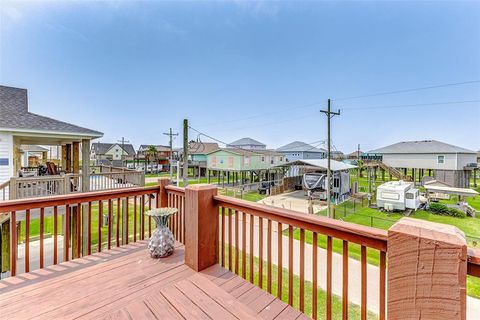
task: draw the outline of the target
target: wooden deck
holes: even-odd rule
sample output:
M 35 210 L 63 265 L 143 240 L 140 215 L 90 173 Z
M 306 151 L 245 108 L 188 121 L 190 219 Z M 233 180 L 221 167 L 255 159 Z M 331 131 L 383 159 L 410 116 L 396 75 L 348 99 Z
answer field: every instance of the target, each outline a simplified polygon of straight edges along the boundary
M 273 296 L 217 265 L 197 273 L 184 264 L 184 246 L 178 243 L 174 255 L 164 259 L 151 259 L 148 255 L 145 240 L 136 243 L 42 269 L 23 274 L 0 281 L 0 314 L 2 319 L 71 319 L 76 318 L 99 319 L 259 319 L 286 319 L 307 318 L 303 314 L 287 305 Z

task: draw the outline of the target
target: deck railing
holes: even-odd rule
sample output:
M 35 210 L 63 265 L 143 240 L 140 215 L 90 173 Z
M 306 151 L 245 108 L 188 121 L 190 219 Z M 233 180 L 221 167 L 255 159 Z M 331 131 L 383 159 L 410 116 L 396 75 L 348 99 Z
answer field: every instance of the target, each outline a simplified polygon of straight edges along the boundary
M 54 175 L 27 177 L 11 178 L 10 181 L 0 185 L 0 200 L 19 199 L 57 195 L 81 192 L 83 183 L 82 174 L 71 174 Z M 121 171 L 114 167 L 110 172 L 106 169 L 102 172 L 91 174 L 89 178 L 89 190 L 94 191 L 107 190 L 124 188 L 139 187 L 143 187 L 145 183 L 144 173 L 139 171 L 129 170 Z
M 367 316 L 367 249 L 378 251 L 380 256 L 379 277 L 379 308 L 378 312 L 380 319 L 385 319 L 385 311 L 387 231 L 371 228 L 312 215 L 307 215 L 293 211 L 245 201 L 223 196 L 216 196 L 215 200 L 220 207 L 221 217 L 219 237 L 220 237 L 220 259 L 222 266 L 226 266 L 232 271 L 247 279 L 247 268 L 249 272 L 248 280 L 253 283 L 263 288 L 264 262 L 266 262 L 266 290 L 270 293 L 276 294 L 278 298 L 282 298 L 284 255 L 288 262 L 286 267 L 288 274 L 288 303 L 293 306 L 294 295 L 299 297 L 299 310 L 305 312 L 305 298 L 306 294 L 311 294 L 311 303 L 312 317 L 316 320 L 318 307 L 318 263 L 326 263 L 326 317 L 331 320 L 332 314 L 332 267 L 333 244 L 334 238 L 342 241 L 343 282 L 342 299 L 342 312 L 343 318 L 347 318 L 349 313 L 348 284 L 349 272 L 360 272 L 361 280 L 361 315 L 364 320 Z M 312 232 L 311 260 L 313 272 L 311 276 L 312 292 L 305 293 L 305 274 L 306 270 L 305 259 L 307 252 L 305 248 L 305 232 Z M 361 270 L 349 270 L 348 265 L 349 255 L 348 251 L 350 242 L 361 246 Z M 318 244 L 319 237 L 326 237 L 326 261 L 320 261 L 318 257 Z M 297 258 L 299 262 L 299 291 L 294 293 L 294 262 Z M 298 251 L 294 250 L 294 229 L 298 229 L 300 240 Z M 277 279 L 272 279 L 272 266 L 275 262 L 278 268 Z M 284 253 L 283 244 L 284 240 L 288 241 L 288 250 Z M 277 292 L 272 292 L 272 281 L 276 281 Z M 277 261 L 272 261 L 272 249 L 276 253 Z M 254 259 L 258 258 L 258 269 L 254 270 Z M 273 232 L 276 231 L 276 239 L 272 239 Z M 284 229 L 289 234 L 284 238 Z
M 9 199 L 9 189 L 10 183 L 11 182 L 7 181 L 1 184 L 0 185 L 0 201 L 4 201 Z
M 0 203 L 0 216 L 9 215 L 11 244 L 10 261 L 12 275 L 33 270 L 32 255 L 39 259 L 39 268 L 150 237 L 153 227 L 151 221 L 144 213 L 149 208 L 169 206 L 178 208 L 179 212 L 170 219 L 169 226 L 177 240 L 185 244 L 185 264 L 198 271 L 218 263 L 252 283 L 277 296 L 304 312 L 309 309 L 313 318 L 317 318 L 321 304 L 325 303 L 325 318 L 330 319 L 336 316 L 333 311 L 335 295 L 340 296 L 342 318 L 347 320 L 349 313 L 352 275 L 357 274 L 359 280 L 354 287 L 360 291 L 359 312 L 362 319 L 367 319 L 369 311 L 374 311 L 382 319 L 394 318 L 403 312 L 425 312 L 425 305 L 431 302 L 439 316 L 452 313 L 459 316 L 446 318 L 465 319 L 465 285 L 467 274 L 480 280 L 480 249 L 466 249 L 465 239 L 457 233 L 446 231 L 447 225 L 436 230 L 436 225 L 430 224 L 420 231 L 423 222 L 412 219 L 401 220 L 387 232 L 372 228 L 218 195 L 215 186 L 197 185 L 181 188 L 167 185 L 167 180 L 160 180 L 159 186 L 82 193 L 31 199 L 13 200 Z M 371 267 L 367 262 L 370 250 L 378 253 L 379 265 L 376 279 L 367 279 Z M 39 228 L 39 252 L 32 252 L 30 248 L 32 220 L 37 220 Z M 367 307 L 372 294 L 367 291 L 370 283 L 376 283 L 378 302 L 377 311 Z M 52 227 L 53 243 L 48 244 L 54 256 L 46 258 L 46 219 Z M 341 269 L 341 292 L 334 292 L 334 275 Z M 359 265 L 351 263 L 349 256 L 355 247 L 359 248 Z M 320 278 L 324 279 L 325 301 L 318 301 Z M 324 276 L 318 272 L 321 263 L 325 263 Z M 444 300 L 449 310 L 441 309 Z M 22 257 L 17 258 L 19 251 L 24 252 Z M 438 267 L 447 264 L 446 268 Z

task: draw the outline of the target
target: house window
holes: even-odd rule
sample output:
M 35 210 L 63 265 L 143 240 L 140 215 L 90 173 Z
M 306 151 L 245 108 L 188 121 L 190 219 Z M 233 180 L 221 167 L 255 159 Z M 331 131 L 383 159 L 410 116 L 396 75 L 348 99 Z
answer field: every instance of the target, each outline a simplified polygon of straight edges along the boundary
M 280 163 L 281 162 L 283 161 L 283 157 L 281 155 L 279 158 Z
M 216 156 L 212 156 L 211 159 L 211 163 L 212 167 L 216 167 L 217 165 L 217 160 Z
M 437 164 L 444 164 L 445 162 L 445 156 L 443 155 L 438 155 L 437 158 Z
M 249 165 L 250 164 L 250 160 L 249 156 L 245 156 L 244 159 L 244 165 Z
M 265 162 L 265 157 L 263 155 L 261 158 L 262 163 L 263 162 Z

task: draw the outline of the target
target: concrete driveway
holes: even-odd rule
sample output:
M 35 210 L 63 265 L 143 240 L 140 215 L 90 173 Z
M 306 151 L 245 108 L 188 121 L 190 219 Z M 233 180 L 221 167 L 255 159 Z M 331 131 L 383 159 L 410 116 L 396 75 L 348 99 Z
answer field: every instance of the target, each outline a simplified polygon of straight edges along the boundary
M 258 202 L 260 203 L 282 208 L 288 209 L 305 213 L 311 213 L 320 211 L 326 209 L 326 205 L 323 204 L 318 201 L 314 200 L 312 201 L 307 199 L 307 192 L 302 190 L 296 191 L 273 196 L 267 197 Z

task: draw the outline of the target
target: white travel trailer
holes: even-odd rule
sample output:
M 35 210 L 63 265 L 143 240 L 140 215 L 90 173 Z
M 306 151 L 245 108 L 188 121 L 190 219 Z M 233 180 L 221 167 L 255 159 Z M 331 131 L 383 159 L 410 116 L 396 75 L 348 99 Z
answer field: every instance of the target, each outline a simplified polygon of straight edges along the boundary
M 401 180 L 399 181 L 392 181 L 385 183 L 381 185 L 377 188 L 377 206 L 384 209 L 388 211 L 412 209 L 417 210 L 420 205 L 420 198 L 418 189 L 414 188 L 413 183 L 407 182 Z

